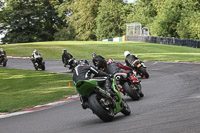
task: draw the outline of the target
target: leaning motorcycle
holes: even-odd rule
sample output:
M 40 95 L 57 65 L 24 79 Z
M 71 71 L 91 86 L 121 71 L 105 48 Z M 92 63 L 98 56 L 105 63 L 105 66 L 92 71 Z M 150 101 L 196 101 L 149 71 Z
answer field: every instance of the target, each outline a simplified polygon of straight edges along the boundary
M 139 75 L 143 78 L 149 78 L 149 74 L 148 73 L 146 70 L 147 67 L 145 66 L 144 62 L 143 62 L 138 59 L 133 62 L 134 70 L 136 71 L 136 75 Z
M 126 116 L 130 115 L 131 111 L 128 105 L 121 96 L 114 78 L 112 80 L 112 91 L 117 94 L 114 96 L 113 96 L 102 87 L 101 88 L 98 84 L 98 82 L 102 82 L 102 79 L 95 79 L 85 80 L 81 80 L 76 83 L 76 88 L 79 94 L 87 98 L 88 105 L 89 107 L 92 111 L 95 114 L 102 120 L 105 122 L 109 122 L 113 120 L 115 115 L 120 112 L 124 114 Z M 104 78 L 103 80 L 105 80 Z
M 35 70 L 42 69 L 40 70 L 45 70 L 45 62 L 44 62 L 42 57 L 38 57 L 40 58 L 33 59 L 31 58 L 32 63 L 33 63 Z
M 3 65 L 3 67 L 6 67 L 7 63 L 7 59 L 8 60 L 6 55 L 2 54 L 0 58 L 0 65 Z
M 134 74 L 130 72 L 129 73 L 125 72 L 120 72 L 122 73 L 116 73 L 114 76 L 115 80 L 116 78 L 116 84 L 117 82 L 119 91 L 123 93 L 124 95 L 129 96 L 134 100 L 138 100 L 145 95 L 142 92 L 142 88 L 140 83 L 141 81 L 137 78 L 136 78 Z

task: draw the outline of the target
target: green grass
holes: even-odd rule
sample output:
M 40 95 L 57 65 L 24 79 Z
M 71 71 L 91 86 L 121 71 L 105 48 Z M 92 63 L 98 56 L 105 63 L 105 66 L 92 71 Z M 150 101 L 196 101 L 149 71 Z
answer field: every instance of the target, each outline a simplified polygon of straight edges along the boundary
M 101 55 L 106 58 L 110 58 L 111 57 L 115 59 L 116 60 L 124 60 L 123 52 L 127 50 L 128 50 L 133 54 L 138 55 L 140 59 L 148 61 L 171 61 L 169 62 L 179 61 L 200 62 L 200 49 L 198 48 L 194 48 L 182 46 L 167 45 L 161 44 L 148 43 L 134 42 L 110 42 L 90 41 L 54 41 L 50 42 L 38 42 L 34 43 L 12 44 L 4 45 L 0 46 L 2 47 L 6 50 L 8 55 L 17 56 L 30 56 L 33 50 L 36 49 L 41 53 L 44 58 L 49 59 L 61 59 L 61 54 L 62 49 L 66 49 L 77 59 L 92 59 L 91 54 L 94 52 Z
M 19 70 L 0 68 L 0 112 L 8 112 L 18 110 L 29 107 L 33 107 L 33 106 L 51 102 L 68 97 L 77 93 L 73 84 L 71 75 L 64 74 L 48 73 L 50 72 L 35 71 Z M 68 86 L 69 81 L 71 83 L 71 87 Z
M 81 41 L 53 41 L 51 42 L 39 42 L 29 43 L 15 44 L 1 45 L 0 47 L 6 49 L 7 55 L 14 56 L 31 56 L 34 49 L 40 50 L 39 51 L 45 59 L 61 59 L 62 49 L 66 49 L 77 59 L 92 59 L 91 54 L 94 52 L 101 55 L 106 58 L 112 57 L 116 60 L 124 60 L 123 52 L 127 50 L 133 54 L 138 55 L 141 60 L 150 61 L 168 61 L 173 62 L 175 61 L 200 62 L 200 49 L 196 48 L 187 47 L 181 46 L 168 45 L 148 43 L 134 42 L 115 42 Z M 0 112 L 8 112 L 28 107 L 32 107 L 39 104 L 42 104 L 58 100 L 77 93 L 72 83 L 72 79 L 71 75 L 58 74 L 45 72 L 35 71 L 16 70 L 0 68 Z M 72 86 L 70 87 L 67 86 L 70 80 Z

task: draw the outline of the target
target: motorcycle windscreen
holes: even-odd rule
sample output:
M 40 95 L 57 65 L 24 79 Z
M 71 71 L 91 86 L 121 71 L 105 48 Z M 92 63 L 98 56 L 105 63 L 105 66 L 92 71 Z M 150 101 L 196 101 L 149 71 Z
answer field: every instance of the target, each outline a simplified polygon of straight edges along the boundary
M 97 81 L 85 80 L 81 80 L 76 83 L 76 88 L 78 92 L 81 96 L 90 96 L 90 95 L 94 90 L 95 87 L 98 86 L 98 82 Z

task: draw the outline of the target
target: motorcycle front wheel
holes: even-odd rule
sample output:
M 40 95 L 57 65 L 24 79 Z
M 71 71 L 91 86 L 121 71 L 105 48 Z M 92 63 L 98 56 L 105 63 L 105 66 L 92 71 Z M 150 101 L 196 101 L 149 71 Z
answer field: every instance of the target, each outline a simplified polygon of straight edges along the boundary
M 7 63 L 7 61 L 4 61 L 3 63 L 3 67 L 6 67 Z
M 139 75 L 143 78 L 149 78 L 149 74 L 147 73 L 146 68 L 142 67 L 140 67 L 139 70 Z
M 140 95 L 139 94 L 135 89 L 134 87 L 136 86 L 132 85 L 132 87 L 127 83 L 129 82 L 125 82 L 123 85 L 123 88 L 124 90 L 128 95 L 129 96 L 134 100 L 139 100 L 140 99 Z
M 105 122 L 109 122 L 113 120 L 114 116 L 114 112 L 112 108 L 110 106 L 109 108 L 104 106 L 105 105 L 102 105 L 101 101 L 100 103 L 101 96 L 97 94 L 92 94 L 88 99 L 90 109 L 92 110 L 94 114 L 96 114 L 99 118 Z
M 38 70 L 38 67 L 36 66 L 34 66 L 35 70 Z
M 144 97 L 144 95 L 142 91 L 142 88 L 140 83 L 137 83 L 133 85 L 137 88 L 138 88 L 138 92 L 140 96 L 140 97 Z

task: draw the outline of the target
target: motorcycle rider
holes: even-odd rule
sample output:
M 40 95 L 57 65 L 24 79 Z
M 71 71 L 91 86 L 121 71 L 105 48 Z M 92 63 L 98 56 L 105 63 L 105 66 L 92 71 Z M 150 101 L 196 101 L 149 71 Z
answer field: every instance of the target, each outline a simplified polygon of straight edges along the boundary
M 32 54 L 32 59 L 31 59 L 34 65 L 36 62 L 39 63 L 39 59 L 41 59 L 42 62 L 43 58 L 42 59 L 40 52 L 39 54 L 38 50 L 35 49 Z
M 2 61 L 4 56 L 6 56 L 6 53 L 4 49 L 2 47 L 0 50 L 0 61 Z
M 107 61 L 107 68 L 105 70 L 106 73 L 110 74 L 114 74 L 122 71 L 125 71 L 130 70 L 128 71 L 132 70 L 129 66 L 125 66 L 123 65 L 119 62 L 114 62 L 114 59 L 113 58 L 109 58 Z
M 120 62 L 114 62 L 114 59 L 113 58 L 109 58 L 107 61 L 107 65 L 108 63 L 106 70 L 105 71 L 106 73 L 114 75 L 116 73 L 124 72 L 128 74 L 127 75 L 128 77 L 133 76 L 135 77 L 135 72 L 134 74 L 131 67 L 122 65 Z M 143 97 L 144 95 L 141 90 L 140 92 L 140 96 Z M 120 89 L 122 89 L 121 86 Z
M 102 78 L 103 82 L 98 82 L 99 84 L 99 86 L 104 86 L 106 90 L 112 94 L 111 86 L 111 82 L 109 76 L 110 75 L 102 71 L 98 70 L 94 67 L 89 65 L 88 61 L 86 60 L 81 60 L 77 63 L 79 64 L 75 67 L 75 70 L 73 74 L 73 78 L 74 84 L 80 80 L 95 80 L 95 76 L 96 77 L 101 77 L 101 80 Z M 82 96 L 80 97 L 82 108 L 84 109 L 88 108 L 87 97 Z M 99 78 L 96 78 L 98 80 Z M 93 77 L 91 76 L 94 75 Z
M 129 51 L 125 51 L 124 54 L 125 58 L 125 62 L 129 67 L 134 68 L 134 61 L 138 59 L 135 55 L 131 55 Z
M 95 67 L 99 68 L 98 69 L 103 71 L 106 67 L 107 65 L 105 58 L 100 55 L 95 54 L 97 53 L 92 53 L 92 57 L 93 57 L 92 61 Z
M 6 53 L 4 49 L 2 47 L 0 50 L 0 57 L 4 56 L 5 54 L 6 56 Z
M 73 58 L 73 56 L 69 53 L 68 53 L 66 49 L 63 49 L 62 54 L 62 61 L 64 65 L 65 68 L 67 64 L 68 65 L 69 64 L 69 60 Z

